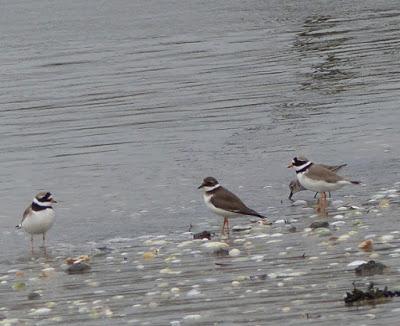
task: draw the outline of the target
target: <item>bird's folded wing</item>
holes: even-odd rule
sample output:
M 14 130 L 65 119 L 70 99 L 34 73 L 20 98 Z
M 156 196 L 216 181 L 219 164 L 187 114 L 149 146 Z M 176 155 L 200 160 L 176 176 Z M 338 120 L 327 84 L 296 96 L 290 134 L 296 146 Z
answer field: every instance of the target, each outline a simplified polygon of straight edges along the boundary
M 316 180 L 322 180 L 329 183 L 335 183 L 339 181 L 344 180 L 344 178 L 340 176 L 326 168 L 320 165 L 315 164 L 311 166 L 306 175 L 311 179 Z

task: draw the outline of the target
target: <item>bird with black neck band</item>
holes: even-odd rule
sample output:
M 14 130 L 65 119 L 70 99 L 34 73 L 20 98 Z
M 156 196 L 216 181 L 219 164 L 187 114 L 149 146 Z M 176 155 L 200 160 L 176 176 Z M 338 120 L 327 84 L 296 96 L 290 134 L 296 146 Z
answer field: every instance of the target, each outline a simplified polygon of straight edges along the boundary
M 47 254 L 46 249 L 46 243 L 45 243 L 47 231 L 51 228 L 55 220 L 55 212 L 52 206 L 55 203 L 57 203 L 50 192 L 39 192 L 33 199 L 31 204 L 25 209 L 21 222 L 17 227 L 19 229 L 21 228 L 29 234 L 31 235 L 31 251 L 34 255 L 34 241 L 33 236 L 38 234 L 42 234 L 43 244 L 45 254 Z
M 320 198 L 318 208 L 320 210 L 325 210 L 327 206 L 326 197 L 326 192 L 331 192 L 351 184 L 359 185 L 360 181 L 353 181 L 340 176 L 322 165 L 314 163 L 302 157 L 295 157 L 288 166 L 288 168 L 295 168 L 297 179 L 303 188 L 320 193 Z

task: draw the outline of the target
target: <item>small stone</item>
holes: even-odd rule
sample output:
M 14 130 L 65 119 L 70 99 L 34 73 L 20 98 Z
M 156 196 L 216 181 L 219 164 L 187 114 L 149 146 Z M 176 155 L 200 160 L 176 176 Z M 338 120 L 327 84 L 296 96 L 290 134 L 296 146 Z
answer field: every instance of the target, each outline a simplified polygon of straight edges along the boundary
M 336 221 L 330 224 L 333 226 L 341 226 L 346 224 L 346 222 L 344 221 Z
M 195 297 L 200 295 L 201 293 L 200 291 L 196 289 L 191 289 L 193 290 L 188 291 L 186 295 L 189 297 Z
M 229 255 L 229 245 L 223 242 L 209 241 L 205 243 L 202 246 L 205 250 L 216 255 L 221 256 L 225 256 Z
M 379 203 L 379 208 L 388 208 L 390 205 L 390 201 L 387 199 L 382 199 Z
M 288 224 L 290 225 L 285 225 L 286 230 L 291 233 L 295 233 L 297 230 L 297 228 L 293 225 Z
M 180 292 L 180 289 L 176 287 L 172 288 L 170 290 L 171 293 L 176 294 Z
M 188 321 L 193 320 L 191 321 L 199 320 L 201 317 L 201 315 L 195 314 L 191 315 L 188 315 L 184 317 L 183 318 L 183 319 Z
M 48 315 L 51 311 L 51 309 L 47 308 L 39 308 L 35 310 L 33 310 L 30 314 L 30 315 L 39 316 Z
M 208 231 L 202 231 L 202 232 L 194 234 L 193 235 L 193 239 L 206 239 L 211 240 L 211 233 Z
M 307 206 L 307 202 L 304 200 L 297 200 L 293 202 L 292 205 L 293 206 Z
M 392 241 L 394 238 L 394 236 L 392 235 L 384 235 L 380 237 L 380 240 L 384 243 Z
M 84 262 L 77 261 L 71 265 L 68 266 L 66 270 L 67 273 L 72 274 L 78 274 L 88 272 L 91 268 L 91 266 Z
M 26 284 L 23 282 L 17 282 L 13 284 L 12 288 L 17 291 L 20 291 L 25 289 L 26 288 Z
M 358 276 L 371 276 L 377 274 L 382 274 L 387 271 L 388 271 L 389 268 L 385 265 L 381 263 L 372 260 L 365 263 L 361 264 L 355 268 L 355 274 Z
M 229 251 L 229 256 L 234 257 L 235 257 L 239 256 L 241 252 L 240 251 L 239 249 L 234 248 Z
M 332 233 L 330 229 L 326 228 L 319 228 L 315 230 L 316 234 L 320 237 L 328 236 L 332 235 Z
M 239 232 L 248 231 L 252 229 L 251 225 L 236 225 L 232 227 L 232 231 L 235 232 Z
M 329 223 L 326 221 L 316 221 L 310 224 L 312 225 L 308 226 L 312 229 L 323 228 L 329 228 Z
M 355 261 L 354 261 L 348 264 L 347 267 L 357 267 L 363 264 L 365 264 L 368 262 L 361 260 L 357 260 Z
M 236 287 L 240 286 L 240 282 L 238 281 L 232 281 L 231 285 L 232 283 L 232 286 Z
M 143 258 L 146 260 L 150 260 L 154 258 L 156 256 L 154 252 L 154 251 L 150 252 L 146 252 L 143 254 Z
M 40 293 L 36 292 L 32 292 L 28 294 L 28 299 L 31 300 L 35 300 L 40 298 L 41 297 Z
M 364 251 L 369 252 L 367 251 L 372 251 L 373 249 L 373 240 L 369 239 L 363 241 L 358 245 L 358 249 L 359 248 Z
M 337 241 L 345 241 L 349 239 L 350 237 L 350 235 L 348 234 L 344 234 L 340 236 L 337 238 Z

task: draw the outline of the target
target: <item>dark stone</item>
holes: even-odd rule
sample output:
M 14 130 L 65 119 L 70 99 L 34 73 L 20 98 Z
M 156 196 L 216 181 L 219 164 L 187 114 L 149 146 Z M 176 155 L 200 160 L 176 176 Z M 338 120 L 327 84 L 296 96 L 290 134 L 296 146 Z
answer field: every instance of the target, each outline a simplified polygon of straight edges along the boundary
M 286 225 L 286 230 L 291 233 L 295 233 L 297 230 L 295 226 L 291 225 Z
M 66 270 L 67 273 L 72 274 L 77 274 L 84 273 L 90 270 L 91 268 L 89 264 L 82 262 L 76 262 L 72 264 L 68 266 L 68 267 Z
M 229 256 L 229 249 L 223 248 L 219 248 L 213 251 L 214 256 L 215 255 L 219 257 Z
M 208 231 L 202 231 L 202 232 L 194 234 L 193 233 L 193 238 L 196 239 L 202 239 L 207 238 L 208 240 L 212 240 L 211 239 L 212 234 Z
M 312 229 L 323 228 L 329 228 L 329 223 L 326 221 L 316 221 L 310 224 L 312 225 L 308 226 Z
M 32 292 L 28 294 L 28 299 L 31 300 L 39 299 L 41 297 L 40 293 L 36 292 Z
M 265 280 L 266 280 L 267 276 L 267 274 L 260 274 L 258 275 L 252 275 L 248 278 L 252 281 Z
M 366 263 L 362 264 L 355 268 L 355 274 L 358 276 L 371 276 L 377 274 L 382 274 L 388 270 L 390 268 L 385 265 L 381 263 L 371 260 Z
M 100 246 L 102 247 L 98 247 L 97 246 L 96 251 L 94 255 L 95 257 L 102 256 L 106 255 L 112 252 L 114 249 L 107 246 Z

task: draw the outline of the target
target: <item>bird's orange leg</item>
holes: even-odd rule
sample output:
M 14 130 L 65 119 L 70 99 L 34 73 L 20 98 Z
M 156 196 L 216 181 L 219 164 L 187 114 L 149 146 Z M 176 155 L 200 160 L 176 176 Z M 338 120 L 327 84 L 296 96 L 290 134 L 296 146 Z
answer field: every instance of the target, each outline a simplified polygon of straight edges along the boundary
M 225 227 L 226 225 L 226 232 L 228 235 L 229 237 L 229 231 L 230 233 L 229 226 L 229 219 L 228 218 L 224 218 L 226 219 Z
M 221 235 L 225 235 L 225 232 L 226 230 L 229 236 L 229 222 L 228 218 L 224 217 L 224 220 L 223 225 L 221 231 Z
M 321 192 L 321 203 L 320 212 L 322 217 L 327 217 L 327 195 L 324 191 L 322 194 Z

